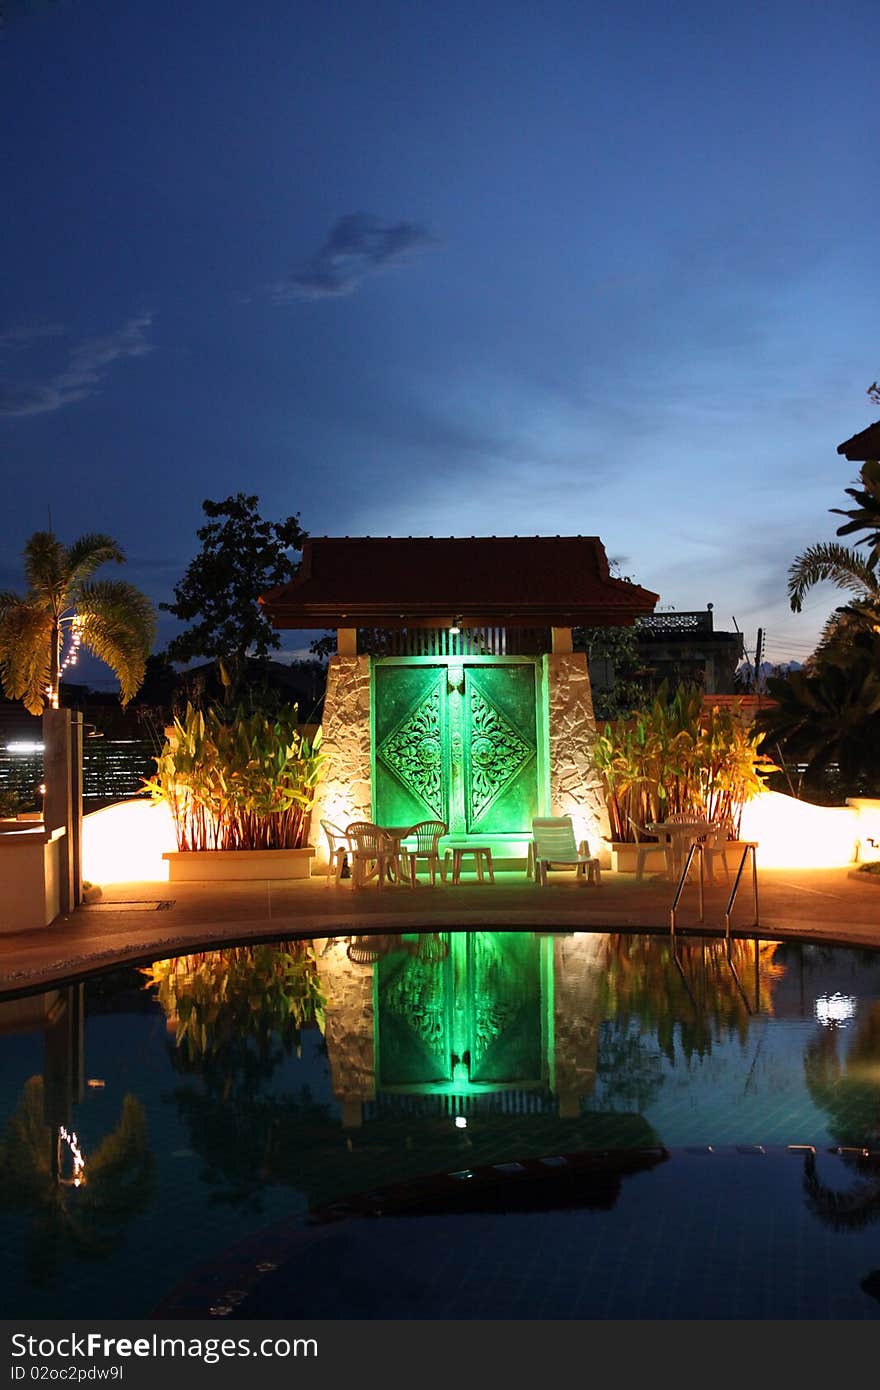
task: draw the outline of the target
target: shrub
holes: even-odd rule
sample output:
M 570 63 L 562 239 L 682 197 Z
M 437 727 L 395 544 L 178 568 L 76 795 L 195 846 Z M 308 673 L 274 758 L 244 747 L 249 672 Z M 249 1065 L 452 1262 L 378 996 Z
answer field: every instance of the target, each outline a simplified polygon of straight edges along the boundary
M 738 710 L 717 706 L 705 707 L 699 687 L 680 686 L 670 695 L 664 683 L 650 708 L 603 727 L 595 744 L 595 761 L 602 781 L 613 841 L 632 842 L 648 823 L 680 812 L 710 821 L 727 821 L 738 834 L 743 805 L 764 789 L 764 776 L 777 769 L 770 759 L 757 751 L 762 736 L 745 725 Z
M 296 706 L 271 718 L 263 714 L 239 712 L 230 719 L 213 708 L 201 711 L 188 704 L 183 720 L 177 718 L 156 762 L 156 776 L 144 782 L 154 799 L 167 801 L 171 810 L 179 851 L 301 848 L 306 844 L 316 787 L 326 760 L 320 749 L 320 728 L 311 743 L 298 729 Z

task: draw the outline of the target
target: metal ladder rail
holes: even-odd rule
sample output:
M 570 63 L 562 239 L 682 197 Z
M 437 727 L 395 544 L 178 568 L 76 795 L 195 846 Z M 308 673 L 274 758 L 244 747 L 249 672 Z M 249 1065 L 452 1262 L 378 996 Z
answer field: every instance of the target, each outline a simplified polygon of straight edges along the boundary
M 687 857 L 682 870 L 670 910 L 670 935 L 674 937 L 676 928 L 676 914 L 680 898 L 686 882 L 695 853 L 699 855 L 700 863 L 699 886 L 699 922 L 704 923 L 704 886 L 703 863 L 703 847 L 701 843 L 695 841 L 690 844 Z
M 757 842 L 746 842 L 743 847 L 742 854 L 724 916 L 725 930 L 725 937 L 729 944 L 733 909 L 747 858 L 751 856 L 753 895 L 755 920 L 750 927 L 758 928 L 759 922 L 758 887 L 756 861 Z

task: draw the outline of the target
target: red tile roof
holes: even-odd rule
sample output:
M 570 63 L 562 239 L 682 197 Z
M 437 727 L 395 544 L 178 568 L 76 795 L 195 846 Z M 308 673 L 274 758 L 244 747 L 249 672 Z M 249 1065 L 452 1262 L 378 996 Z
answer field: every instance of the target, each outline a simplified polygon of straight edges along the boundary
M 660 596 L 628 581 L 611 577 L 604 548 L 598 537 L 492 537 L 461 538 L 325 537 L 305 540 L 300 570 L 291 581 L 259 597 L 274 627 L 283 628 L 383 627 L 388 628 L 449 626 L 457 617 L 463 626 L 497 625 L 511 627 L 631 625 L 638 616 L 652 612 Z
M 880 421 L 877 421 L 838 446 L 837 452 L 851 461 L 860 461 L 877 460 L 880 456 Z

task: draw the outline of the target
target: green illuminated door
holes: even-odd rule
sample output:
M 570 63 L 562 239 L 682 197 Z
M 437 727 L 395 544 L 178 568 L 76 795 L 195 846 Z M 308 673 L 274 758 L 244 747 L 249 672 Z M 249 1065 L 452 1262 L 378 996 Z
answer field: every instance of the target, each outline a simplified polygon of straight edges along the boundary
M 464 693 L 463 782 L 465 829 L 469 834 L 531 831 L 532 818 L 537 814 L 537 786 L 535 692 L 535 668 L 530 663 L 464 668 Z
M 379 665 L 374 668 L 374 735 L 375 757 L 374 817 L 382 825 L 406 825 L 429 819 L 441 819 L 449 824 L 450 782 L 446 668 L 423 665 Z
M 382 824 L 405 824 L 434 817 L 445 821 L 454 835 L 527 833 L 538 810 L 536 738 L 536 675 L 533 663 L 468 664 L 464 662 L 439 665 L 377 664 L 374 669 L 375 817 Z

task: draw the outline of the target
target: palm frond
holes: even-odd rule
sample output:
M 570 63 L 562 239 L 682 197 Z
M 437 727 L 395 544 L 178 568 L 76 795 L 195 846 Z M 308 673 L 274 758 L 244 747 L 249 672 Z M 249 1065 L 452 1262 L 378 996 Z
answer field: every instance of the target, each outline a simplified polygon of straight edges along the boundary
M 814 545 L 795 558 L 788 570 L 788 592 L 792 611 L 800 613 L 805 594 L 818 583 L 828 580 L 841 589 L 854 593 L 862 598 L 880 597 L 880 578 L 874 565 L 854 549 L 833 542 Z
M 0 680 L 8 698 L 21 700 L 30 713 L 37 715 L 42 714 L 45 704 L 45 693 L 51 679 L 52 615 L 41 604 L 20 598 L 16 603 L 5 605 L 0 616 Z
M 867 599 L 856 600 L 849 604 L 835 609 L 826 621 L 811 659 L 810 665 L 818 665 L 825 661 L 839 661 L 841 656 L 861 633 L 871 634 L 880 631 L 880 600 Z
M 125 557 L 121 548 L 113 538 L 101 533 L 89 533 L 76 540 L 67 550 L 69 583 L 79 585 L 88 580 L 99 567 L 109 562 L 124 563 Z
M 23 554 L 23 570 L 31 594 L 54 607 L 66 588 L 67 580 L 67 550 L 53 533 L 40 531 L 32 534 L 26 543 Z
M 146 660 L 155 637 L 156 625 L 155 611 L 149 599 L 133 586 L 123 581 L 100 581 L 82 585 L 78 600 L 76 621 L 82 645 L 111 668 L 119 681 L 122 704 L 128 703 L 143 682 Z

